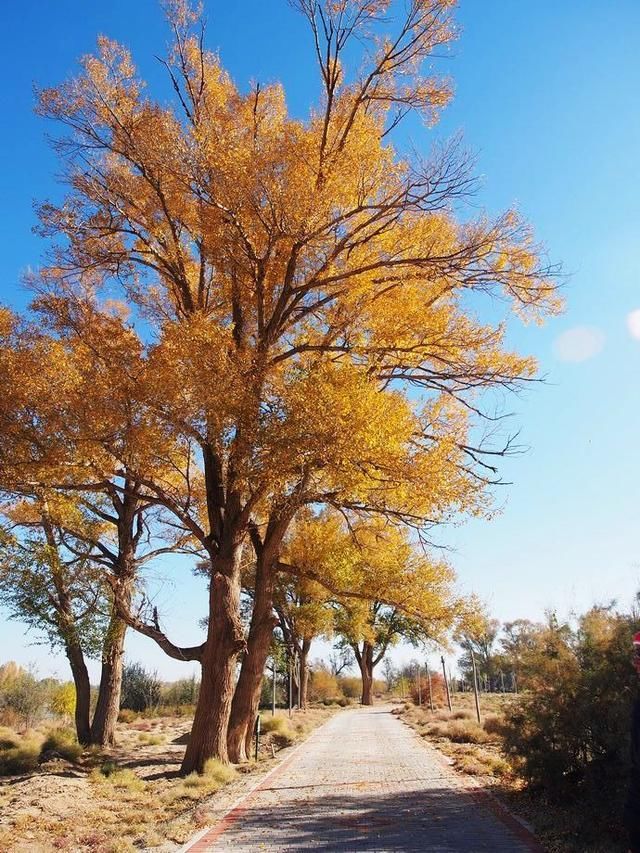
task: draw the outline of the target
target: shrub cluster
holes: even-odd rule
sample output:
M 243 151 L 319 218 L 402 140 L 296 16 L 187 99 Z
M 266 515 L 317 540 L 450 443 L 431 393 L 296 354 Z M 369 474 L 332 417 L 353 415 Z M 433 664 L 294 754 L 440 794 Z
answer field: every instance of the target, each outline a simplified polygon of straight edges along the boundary
M 530 788 L 557 802 L 579 801 L 585 813 L 585 831 L 598 835 L 607 824 L 619 823 L 627 783 L 629 744 L 629 725 L 635 678 L 629 663 L 630 638 L 639 627 L 636 619 L 613 612 L 607 608 L 594 608 L 581 618 L 575 631 L 551 624 L 530 656 L 535 656 L 535 687 L 507 707 L 503 729 L 505 751 Z

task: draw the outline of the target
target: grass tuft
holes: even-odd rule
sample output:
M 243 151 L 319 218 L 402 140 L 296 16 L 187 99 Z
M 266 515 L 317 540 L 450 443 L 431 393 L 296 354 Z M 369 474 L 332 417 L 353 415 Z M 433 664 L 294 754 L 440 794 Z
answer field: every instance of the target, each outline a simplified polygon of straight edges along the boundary
M 71 762 L 77 762 L 81 755 L 83 750 L 82 746 L 77 741 L 74 734 L 70 731 L 65 729 L 52 729 L 47 734 L 44 741 L 41 746 L 39 759 L 42 761 L 47 759 L 49 753 L 52 753 L 63 758 Z
M 28 732 L 26 736 L 21 737 L 12 730 L 3 726 L 0 730 L 0 776 L 25 774 L 34 771 L 37 767 L 40 748 L 40 739 L 35 732 Z
M 141 779 L 129 768 L 122 768 L 116 762 L 108 761 L 98 768 L 94 768 L 90 775 L 91 781 L 95 783 L 108 783 L 117 789 L 125 790 L 131 792 L 141 792 L 146 790 L 146 783 Z
M 429 736 L 440 738 L 447 739 L 455 743 L 472 743 L 477 744 L 486 743 L 492 740 L 491 736 L 486 732 L 476 723 L 469 720 L 462 720 L 458 719 L 442 723 L 435 723 L 427 728 Z

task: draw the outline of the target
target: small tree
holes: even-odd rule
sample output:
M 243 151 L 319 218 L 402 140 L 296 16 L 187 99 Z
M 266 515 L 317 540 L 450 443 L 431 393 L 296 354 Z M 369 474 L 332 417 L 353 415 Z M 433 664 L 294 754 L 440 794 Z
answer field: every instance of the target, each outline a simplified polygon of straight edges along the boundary
M 161 685 L 156 672 L 148 672 L 141 663 L 130 663 L 123 666 L 122 686 L 120 704 L 121 708 L 137 711 L 144 711 L 158 706 L 161 693 Z
M 17 673 L 12 673 L 0 683 L 0 710 L 7 709 L 13 712 L 18 716 L 25 728 L 30 728 L 44 716 L 50 699 L 51 686 L 48 682 L 38 680 L 34 672 L 18 668 Z
M 72 682 L 67 682 L 54 687 L 51 694 L 50 705 L 51 711 L 61 717 L 70 718 L 74 717 L 76 706 L 76 690 Z

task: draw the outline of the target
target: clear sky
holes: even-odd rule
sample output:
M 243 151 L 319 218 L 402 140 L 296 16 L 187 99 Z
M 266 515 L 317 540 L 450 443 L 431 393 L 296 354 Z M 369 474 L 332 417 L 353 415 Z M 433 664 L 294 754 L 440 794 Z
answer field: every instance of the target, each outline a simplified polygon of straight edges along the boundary
M 614 598 L 626 606 L 640 586 L 640 442 L 640 316 L 632 313 L 640 308 L 640 62 L 637 52 L 640 12 L 638 0 L 604 3 L 593 0 L 461 0 L 458 16 L 463 35 L 441 67 L 453 78 L 457 95 L 438 126 L 428 131 L 413 123 L 407 131 L 415 145 L 426 150 L 433 140 L 462 130 L 467 145 L 476 151 L 482 185 L 477 202 L 494 213 L 515 203 L 535 227 L 553 260 L 561 260 L 571 276 L 565 290 L 567 313 L 541 328 L 512 323 L 508 338 L 516 348 L 536 356 L 547 381 L 508 403 L 529 453 L 503 465 L 504 478 L 512 482 L 496 494 L 501 511 L 491 522 L 475 521 L 442 533 L 441 539 L 454 547 L 450 556 L 464 588 L 482 595 L 498 619 L 540 618 L 547 607 L 563 614 Z M 75 70 L 78 57 L 92 49 L 99 32 L 128 44 L 153 93 L 161 91 L 164 76 L 154 55 L 161 53 L 168 37 L 157 0 L 112 0 L 108 2 L 24 0 L 0 3 L 0 30 L 5 34 L 0 59 L 0 113 L 5 119 L 0 141 L 0 197 L 3 222 L 0 261 L 0 300 L 21 307 L 27 299 L 18 282 L 26 268 L 39 262 L 42 246 L 33 233 L 32 200 L 57 196 L 56 161 L 45 140 L 46 125 L 33 115 L 32 84 L 53 85 Z M 303 117 L 317 94 L 317 80 L 305 24 L 284 0 L 249 0 L 239 3 L 205 0 L 209 47 L 219 50 L 224 63 L 241 88 L 251 80 L 284 82 L 291 112 Z M 181 567 L 162 565 L 156 573 L 167 577 L 159 603 L 171 601 L 179 613 L 167 626 L 192 625 L 205 611 L 203 585 Z M 18 623 L 0 624 L 0 660 L 35 661 L 43 674 L 54 670 L 66 677 L 66 662 L 28 644 Z M 129 640 L 128 651 L 170 678 L 187 673 L 142 637 Z M 198 631 L 178 631 L 177 641 L 195 642 Z

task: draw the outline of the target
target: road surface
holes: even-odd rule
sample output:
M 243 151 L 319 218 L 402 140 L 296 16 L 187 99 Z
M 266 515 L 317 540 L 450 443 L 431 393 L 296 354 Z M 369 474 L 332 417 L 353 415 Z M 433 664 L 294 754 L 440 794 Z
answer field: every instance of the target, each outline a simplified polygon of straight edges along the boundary
M 390 713 L 390 707 L 372 707 L 343 712 L 331 718 L 222 820 L 183 849 L 196 853 L 231 851 L 281 853 L 285 851 L 410 851 L 520 853 L 542 849 L 517 822 L 491 804 L 490 798 L 480 797 L 465 786 L 439 753 L 424 743 L 418 735 Z

